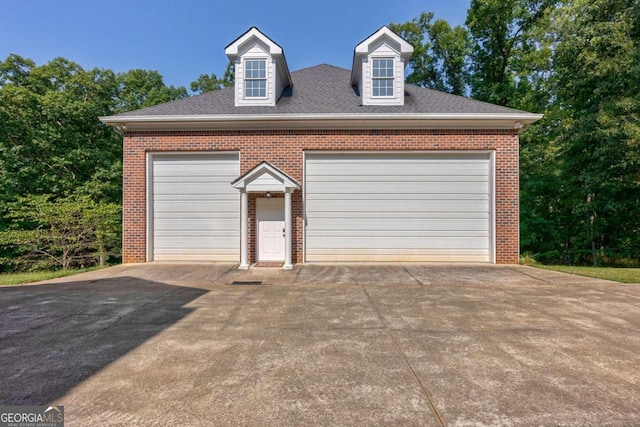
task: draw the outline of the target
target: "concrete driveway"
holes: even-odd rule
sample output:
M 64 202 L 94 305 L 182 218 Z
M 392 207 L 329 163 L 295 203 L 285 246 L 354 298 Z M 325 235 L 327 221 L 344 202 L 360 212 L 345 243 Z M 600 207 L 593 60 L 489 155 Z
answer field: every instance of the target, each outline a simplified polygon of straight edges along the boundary
M 334 425 L 513 426 L 566 425 L 621 426 L 640 425 L 640 285 L 624 285 L 522 267 L 455 265 L 307 265 L 288 271 L 256 268 L 242 272 L 227 264 L 152 264 L 121 266 L 36 285 L 0 288 L 0 404 L 64 404 L 67 425 Z M 233 282 L 263 282 L 259 285 L 229 285 Z

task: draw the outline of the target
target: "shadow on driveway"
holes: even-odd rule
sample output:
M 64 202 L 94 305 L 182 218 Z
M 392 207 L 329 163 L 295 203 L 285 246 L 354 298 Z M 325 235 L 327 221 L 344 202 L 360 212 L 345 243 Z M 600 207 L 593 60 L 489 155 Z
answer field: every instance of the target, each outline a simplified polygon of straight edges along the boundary
M 204 289 L 171 285 L 132 277 L 115 277 L 95 280 L 44 285 L 5 287 L 0 289 L 0 405 L 40 405 L 58 399 L 76 385 L 194 311 L 184 305 L 208 292 Z

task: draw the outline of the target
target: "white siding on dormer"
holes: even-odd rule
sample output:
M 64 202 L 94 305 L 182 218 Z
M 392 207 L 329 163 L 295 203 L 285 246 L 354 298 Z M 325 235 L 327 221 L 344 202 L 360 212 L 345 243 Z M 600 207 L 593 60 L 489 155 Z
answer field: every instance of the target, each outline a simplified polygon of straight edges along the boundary
M 385 43 L 382 43 L 373 50 L 363 59 L 362 68 L 362 78 L 359 83 L 362 100 L 363 105 L 404 105 L 404 63 L 399 52 Z M 394 93 L 393 97 L 374 97 L 372 90 L 372 67 L 373 59 L 389 58 L 394 60 Z
M 275 85 L 274 102 L 273 106 L 277 102 L 280 97 L 281 96 L 284 89 L 284 82 L 283 84 L 284 79 L 281 76 L 281 71 L 283 70 L 278 70 L 276 61 L 273 61 L 273 74 L 275 78 Z
M 292 84 L 287 65 L 282 48 L 253 26 L 241 36 L 225 48 L 225 52 L 235 66 L 235 81 L 234 94 L 235 106 L 275 106 L 284 89 Z M 245 96 L 246 85 L 245 80 L 245 64 L 246 60 L 265 60 L 265 97 L 261 98 Z
M 259 41 L 247 47 L 239 56 L 239 60 L 235 64 L 235 70 L 236 74 L 235 81 L 235 106 L 274 106 L 277 99 L 276 93 L 279 93 L 276 87 L 280 85 L 276 78 L 276 63 L 268 52 L 260 46 Z M 259 60 L 266 60 L 266 98 L 249 98 L 245 97 L 244 77 L 245 79 L 244 66 L 244 60 Z

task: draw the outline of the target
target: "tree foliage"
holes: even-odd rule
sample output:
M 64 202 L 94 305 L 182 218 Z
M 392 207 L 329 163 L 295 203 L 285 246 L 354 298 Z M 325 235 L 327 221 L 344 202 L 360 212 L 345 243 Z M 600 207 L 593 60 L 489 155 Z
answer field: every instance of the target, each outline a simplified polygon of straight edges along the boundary
M 209 75 L 207 74 L 201 74 L 198 79 L 190 84 L 191 90 L 195 93 L 199 94 L 234 86 L 234 66 L 232 62 L 229 62 L 222 78 L 220 79 L 214 74 Z
M 60 196 L 68 195 L 91 180 L 95 174 L 107 174 L 121 158 L 121 138 L 108 128 L 100 124 L 97 117 L 112 113 L 113 98 L 117 95 L 116 77 L 112 71 L 95 69 L 86 71 L 77 64 L 62 58 L 57 58 L 42 66 L 37 66 L 31 61 L 12 54 L 6 61 L 0 63 L 0 189 L 0 205 L 29 194 L 50 194 Z M 97 197 L 114 198 L 118 202 L 120 181 L 116 180 Z
M 54 199 L 48 195 L 31 195 L 20 199 L 11 204 L 5 217 L 10 220 L 9 228 L 0 233 L 0 245 L 13 249 L 12 256 L 8 263 L 18 266 L 25 264 L 31 267 L 47 268 L 56 267 L 66 270 L 74 265 L 82 266 L 97 263 L 103 266 L 108 256 L 119 254 L 120 215 L 122 210 L 116 203 L 97 202 L 85 196 Z
M 558 104 L 563 110 L 563 127 L 556 137 L 563 149 L 561 159 L 565 181 L 572 190 L 570 199 L 574 221 L 584 232 L 574 241 L 582 246 L 591 246 L 593 262 L 597 262 L 597 254 L 612 248 L 636 254 L 640 253 L 640 39 L 640 4 L 634 1 L 622 0 L 575 0 L 557 9 L 557 45 L 554 57 L 554 86 Z
M 414 48 L 414 54 L 408 65 L 409 72 L 406 79 L 410 83 L 438 90 L 460 95 L 464 94 L 467 77 L 465 62 L 469 42 L 467 30 L 460 26 L 451 27 L 445 20 L 440 19 L 433 21 L 434 14 L 429 12 L 422 14 L 413 20 L 403 24 L 393 23 L 389 27 L 408 41 Z
M 541 106 L 537 105 L 522 105 L 524 100 L 532 96 L 541 73 L 544 77 L 548 69 L 548 62 L 551 52 L 546 35 L 550 24 L 550 16 L 558 0 L 472 0 L 468 13 L 466 23 L 472 38 L 470 73 L 471 94 L 474 98 L 501 105 L 523 108 Z
M 130 111 L 178 99 L 184 98 L 188 96 L 186 89 L 183 87 L 166 86 L 163 81 L 163 78 L 157 71 L 151 70 L 134 69 L 118 75 L 116 79 L 117 87 L 117 102 L 115 108 L 115 112 L 121 112 Z

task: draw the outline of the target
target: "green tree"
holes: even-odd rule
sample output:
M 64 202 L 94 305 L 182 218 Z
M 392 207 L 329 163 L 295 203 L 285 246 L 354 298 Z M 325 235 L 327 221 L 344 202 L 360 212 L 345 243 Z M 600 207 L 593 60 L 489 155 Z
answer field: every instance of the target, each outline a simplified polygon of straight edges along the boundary
M 162 75 L 156 71 L 150 70 L 135 69 L 117 75 L 117 83 L 118 87 L 115 107 L 113 112 L 121 112 L 130 111 L 155 105 L 166 102 L 184 98 L 188 96 L 186 89 L 183 87 L 165 86 Z
M 423 14 L 413 20 L 402 24 L 396 23 L 390 24 L 390 28 L 408 41 L 414 48 L 414 53 L 408 64 L 409 73 L 406 79 L 408 83 L 460 95 L 466 93 L 467 74 L 465 64 L 469 46 L 469 41 L 466 29 L 460 26 L 451 27 L 447 21 L 440 19 L 433 21 L 434 13 L 428 12 Z
M 548 30 L 550 23 L 550 14 L 554 10 L 558 0 L 472 0 L 466 21 L 472 44 L 470 69 L 471 95 L 477 99 L 505 106 L 528 109 L 536 109 L 547 102 L 544 98 L 535 103 L 523 102 L 531 98 L 535 98 L 538 80 L 548 76 L 551 51 L 549 43 Z
M 576 249 L 590 249 L 593 263 L 597 263 L 599 254 L 637 255 L 640 250 L 640 3 L 630 0 L 574 0 L 565 2 L 556 15 L 558 41 L 553 60 L 555 75 L 555 90 L 558 107 L 562 109 L 565 117 L 558 131 L 557 141 L 563 148 L 564 180 L 571 189 L 572 213 L 581 230 L 572 241 Z
M 192 91 L 198 94 L 230 87 L 234 85 L 234 64 L 230 61 L 227 65 L 225 72 L 221 80 L 214 74 L 209 75 L 207 74 L 201 74 L 196 81 L 191 82 L 190 87 Z
M 73 62 L 60 58 L 55 59 L 43 66 L 37 66 L 31 61 L 12 55 L 0 65 L 0 206 L 20 196 L 31 194 L 44 194 L 67 195 L 91 179 L 94 174 L 111 169 L 113 164 L 121 158 L 121 139 L 98 121 L 97 117 L 111 112 L 111 106 L 116 93 L 115 76 L 111 71 L 94 69 L 86 71 Z

